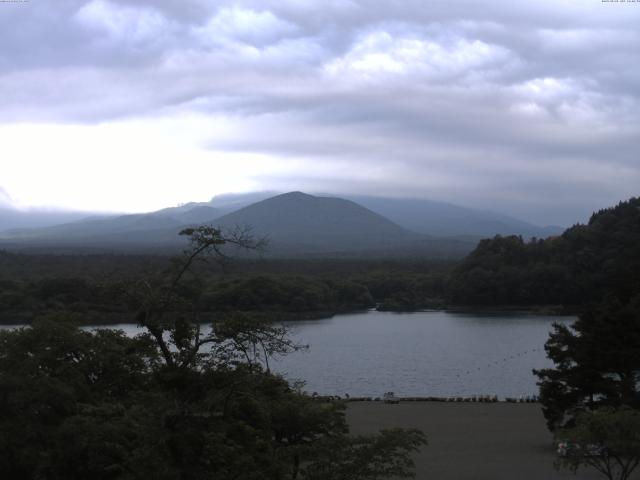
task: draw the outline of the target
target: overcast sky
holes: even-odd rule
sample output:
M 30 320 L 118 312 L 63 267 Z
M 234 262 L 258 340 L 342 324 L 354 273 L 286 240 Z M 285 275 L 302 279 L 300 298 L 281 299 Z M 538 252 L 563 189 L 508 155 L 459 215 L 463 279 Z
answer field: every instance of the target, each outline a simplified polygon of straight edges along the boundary
M 640 193 L 640 2 L 616 3 L 595 0 L 465 1 L 267 0 L 234 2 L 194 0 L 32 0 L 22 3 L 0 2 L 0 202 L 23 206 L 47 206 L 89 210 L 146 211 L 189 201 L 204 201 L 218 193 L 268 189 L 422 197 L 504 212 L 542 224 L 570 224 L 587 218 L 588 212 Z

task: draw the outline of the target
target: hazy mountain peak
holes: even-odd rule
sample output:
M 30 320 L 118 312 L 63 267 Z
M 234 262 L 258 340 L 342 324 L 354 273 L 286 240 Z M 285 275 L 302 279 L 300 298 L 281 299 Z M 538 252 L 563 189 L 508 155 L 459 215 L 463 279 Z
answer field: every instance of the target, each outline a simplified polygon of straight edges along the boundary
M 252 203 L 258 202 L 265 199 L 276 196 L 283 192 L 271 191 L 257 191 L 259 192 L 235 193 L 227 193 L 214 196 L 208 203 L 208 204 L 220 209 L 229 211 L 234 208 L 241 208 Z
M 264 202 L 282 202 L 311 203 L 317 201 L 321 199 L 325 200 L 329 200 L 329 197 L 320 197 L 309 194 L 299 191 L 293 191 L 277 195 L 264 200 Z
M 453 236 L 491 237 L 497 234 L 505 235 L 518 234 L 528 237 L 534 236 L 541 237 L 561 233 L 564 229 L 560 227 L 542 227 L 496 212 L 475 209 L 445 202 L 416 198 L 388 198 L 360 195 L 346 195 L 345 197 L 358 203 L 410 230 L 431 235 L 446 237 Z
M 271 249 L 285 253 L 324 251 L 349 251 L 387 247 L 406 243 L 414 240 L 418 236 L 384 217 L 366 208 L 351 201 L 339 198 L 313 196 L 299 191 L 294 191 L 275 196 L 250 205 L 217 219 L 216 223 L 223 227 L 251 226 L 257 236 L 267 235 L 271 240 Z

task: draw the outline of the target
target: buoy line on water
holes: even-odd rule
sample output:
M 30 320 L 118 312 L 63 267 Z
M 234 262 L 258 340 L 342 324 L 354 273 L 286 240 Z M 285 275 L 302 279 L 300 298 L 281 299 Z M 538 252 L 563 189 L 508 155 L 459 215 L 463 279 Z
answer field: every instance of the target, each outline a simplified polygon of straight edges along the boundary
M 543 350 L 543 348 L 532 348 L 534 349 L 529 349 L 516 354 L 505 357 L 500 360 L 496 360 L 487 364 L 486 368 L 491 368 L 498 365 L 507 363 L 511 360 L 525 356 L 525 355 Z M 467 372 L 455 374 L 458 379 L 462 376 L 467 376 L 479 371 L 482 371 L 484 367 L 480 366 L 475 369 L 469 370 L 465 370 Z

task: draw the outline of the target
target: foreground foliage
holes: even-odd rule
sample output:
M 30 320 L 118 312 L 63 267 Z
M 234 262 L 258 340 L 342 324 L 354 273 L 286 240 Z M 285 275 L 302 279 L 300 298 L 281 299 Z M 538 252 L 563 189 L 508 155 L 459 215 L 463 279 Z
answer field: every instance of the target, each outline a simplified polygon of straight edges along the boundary
M 217 230 L 206 227 L 186 232 L 193 242 L 183 257 L 161 273 L 120 283 L 115 287 L 137 312 L 136 317 L 144 332 L 132 339 L 115 330 L 81 330 L 76 326 L 81 317 L 55 314 L 34 323 L 32 327 L 0 332 L 0 478 L 23 479 L 157 479 L 161 480 L 238 479 L 380 479 L 392 476 L 406 477 L 412 474 L 411 454 L 426 442 L 423 434 L 415 430 L 390 430 L 371 437 L 349 437 L 342 403 L 319 403 L 268 370 L 268 358 L 300 348 L 289 340 L 284 329 L 259 316 L 227 311 L 217 316 L 209 329 L 200 328 L 198 307 L 201 289 L 192 267 L 210 253 L 216 258 L 225 254 L 218 249 L 231 242 L 248 249 L 256 246 L 250 237 L 235 236 L 227 237 Z
M 558 432 L 557 437 L 560 442 L 560 456 L 556 466 L 562 468 L 567 468 L 575 472 L 581 467 L 589 467 L 596 470 L 610 480 L 628 480 L 640 463 L 640 412 L 626 407 L 617 409 L 605 408 L 594 411 L 579 414 L 573 427 Z
M 612 296 L 601 304 L 583 312 L 571 328 L 557 323 L 545 346 L 548 357 L 556 364 L 554 368 L 542 369 L 535 372 L 539 378 L 540 394 L 544 414 L 550 429 L 554 430 L 571 424 L 578 413 L 605 406 L 629 406 L 640 410 L 640 393 L 638 389 L 640 382 L 640 294 L 624 304 Z
M 534 371 L 539 379 L 540 397 L 549 429 L 555 432 L 558 439 L 563 439 L 559 464 L 574 470 L 583 465 L 593 467 L 610 479 L 628 479 L 640 459 L 640 199 L 633 198 L 612 208 L 595 213 L 587 226 L 578 225 L 566 231 L 561 237 L 527 245 L 513 245 L 500 255 L 513 265 L 520 261 L 520 269 L 511 270 L 522 275 L 522 267 L 532 268 L 534 272 L 542 265 L 556 269 L 556 275 L 548 283 L 549 291 L 535 294 L 544 299 L 570 298 L 573 304 L 582 305 L 578 320 L 570 327 L 556 324 L 545 345 L 548 357 L 553 361 L 555 367 Z M 521 291 L 522 284 L 512 278 L 515 289 Z

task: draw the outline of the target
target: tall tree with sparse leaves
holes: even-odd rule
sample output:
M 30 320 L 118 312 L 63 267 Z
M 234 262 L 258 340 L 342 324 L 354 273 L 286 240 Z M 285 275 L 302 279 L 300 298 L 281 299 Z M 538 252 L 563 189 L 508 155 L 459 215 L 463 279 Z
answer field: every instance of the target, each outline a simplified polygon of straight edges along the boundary
M 201 327 L 198 309 L 199 285 L 195 265 L 211 253 L 214 259 L 226 258 L 226 247 L 255 248 L 261 245 L 243 230 L 227 236 L 211 226 L 183 231 L 191 239 L 191 247 L 166 272 L 120 283 L 117 289 L 138 311 L 136 318 L 143 332 L 133 338 L 114 330 L 83 331 L 68 314 L 37 321 L 30 327 L 0 333 L 0 478 L 23 479 L 185 480 L 226 479 L 249 480 L 319 479 L 376 479 L 413 476 L 411 455 L 425 443 L 424 433 L 414 430 L 392 430 L 368 437 L 349 437 L 343 403 L 320 403 L 268 371 L 268 358 L 300 348 L 286 336 L 286 330 L 263 317 L 230 312 L 216 318 L 207 329 Z

